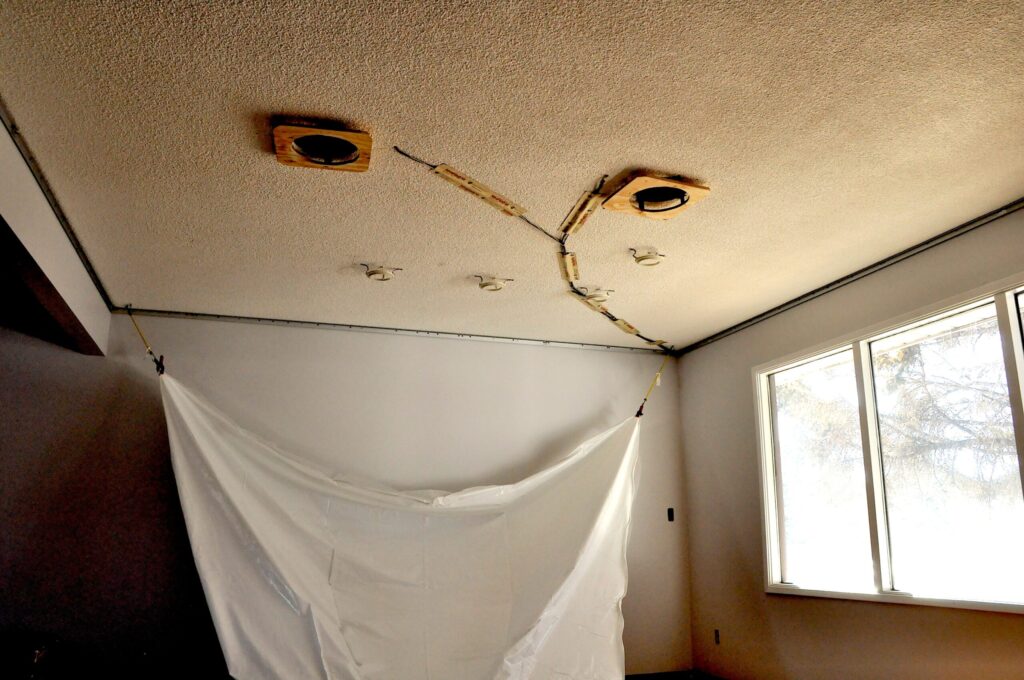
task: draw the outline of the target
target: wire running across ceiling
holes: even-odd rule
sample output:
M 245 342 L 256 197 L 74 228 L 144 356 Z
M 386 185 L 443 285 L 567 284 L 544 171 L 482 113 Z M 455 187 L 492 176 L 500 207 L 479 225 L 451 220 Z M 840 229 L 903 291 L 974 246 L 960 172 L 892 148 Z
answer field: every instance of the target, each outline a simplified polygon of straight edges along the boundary
M 481 198 L 507 215 L 517 218 L 557 244 L 561 261 L 571 263 L 563 267 L 563 277 L 566 281 L 569 293 L 575 296 L 589 308 L 603 316 L 623 331 L 639 338 L 648 344 L 670 354 L 676 353 L 675 347 L 663 340 L 656 339 L 643 333 L 627 321 L 615 315 L 602 304 L 588 299 L 587 292 L 575 284 L 579 277 L 575 253 L 568 249 L 568 242 L 582 222 L 566 223 L 560 236 L 555 235 L 526 216 L 524 209 L 464 175 L 459 175 L 460 181 L 445 177 L 471 193 Z M 602 190 L 607 176 L 603 176 L 598 182 L 593 191 L 584 195 L 568 215 L 581 214 L 584 220 L 589 214 L 580 213 L 580 208 L 588 203 L 594 205 Z M 447 165 L 431 163 L 394 145 L 394 150 L 403 156 L 436 172 L 447 170 Z

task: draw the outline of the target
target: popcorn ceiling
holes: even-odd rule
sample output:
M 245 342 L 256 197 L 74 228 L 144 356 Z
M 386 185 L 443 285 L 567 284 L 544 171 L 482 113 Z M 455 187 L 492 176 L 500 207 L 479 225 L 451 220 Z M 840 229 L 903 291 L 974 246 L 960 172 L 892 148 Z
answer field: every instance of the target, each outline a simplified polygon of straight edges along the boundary
M 116 305 L 597 343 L 643 346 L 567 295 L 549 241 L 389 151 L 393 143 L 450 164 L 527 208 L 528 214 L 551 232 L 598 177 L 635 167 L 685 175 L 711 187 L 711 196 L 673 220 L 658 222 L 599 210 L 574 241 L 584 286 L 615 289 L 615 314 L 678 346 L 686 345 L 1024 195 L 1024 10 L 1019 3 L 874 3 L 492 2 L 272 2 L 198 3 L 33 2 L 18 0 L 0 4 L 0 92 Z M 273 113 L 340 119 L 373 135 L 375 148 L 368 174 L 286 168 L 272 154 L 267 118 Z M 382 285 L 365 280 L 359 261 L 403 267 L 402 275 Z M 668 255 L 659 268 L 636 267 L 627 249 L 650 247 Z M 483 271 L 517 281 L 496 295 L 482 293 L 473 275 Z

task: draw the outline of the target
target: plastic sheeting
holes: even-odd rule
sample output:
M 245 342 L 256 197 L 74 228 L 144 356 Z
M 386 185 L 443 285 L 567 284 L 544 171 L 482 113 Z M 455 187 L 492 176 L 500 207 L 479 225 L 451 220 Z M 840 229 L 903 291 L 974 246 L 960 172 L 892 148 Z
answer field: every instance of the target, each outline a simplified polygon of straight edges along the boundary
M 166 374 L 162 386 L 175 474 L 195 559 L 230 672 L 235 678 L 438 680 L 485 679 L 607 679 L 624 677 L 621 601 L 626 589 L 626 543 L 636 482 L 639 418 L 632 418 L 584 442 L 561 461 L 515 484 L 477 487 L 453 493 L 372 488 L 332 478 L 243 429 Z

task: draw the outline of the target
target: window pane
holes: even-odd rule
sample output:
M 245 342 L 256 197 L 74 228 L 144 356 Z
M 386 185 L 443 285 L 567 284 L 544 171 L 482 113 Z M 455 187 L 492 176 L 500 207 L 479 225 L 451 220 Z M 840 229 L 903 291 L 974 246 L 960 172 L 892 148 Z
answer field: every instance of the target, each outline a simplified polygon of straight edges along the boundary
M 994 305 L 987 304 L 872 343 L 872 351 L 895 588 L 920 596 L 971 600 L 1024 602 L 1024 506 L 1001 345 Z
M 1024 331 L 1024 292 L 1016 296 L 1017 303 L 1019 312 L 1021 317 L 1022 331 Z
M 859 592 L 874 591 L 857 393 L 852 351 L 847 350 L 771 376 L 775 411 L 776 464 L 781 483 L 780 515 L 780 539 L 783 549 L 783 580 L 805 588 Z

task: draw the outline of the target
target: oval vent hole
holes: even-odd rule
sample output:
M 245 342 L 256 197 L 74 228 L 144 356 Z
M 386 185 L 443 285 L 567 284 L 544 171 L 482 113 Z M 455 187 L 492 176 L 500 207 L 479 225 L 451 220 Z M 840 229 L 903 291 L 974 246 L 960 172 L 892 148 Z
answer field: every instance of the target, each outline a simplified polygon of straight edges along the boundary
M 294 150 L 313 163 L 324 165 L 344 165 L 356 161 L 359 157 L 359 151 L 357 147 L 347 140 L 337 137 L 318 134 L 311 134 L 296 138 L 293 142 Z
M 659 186 L 642 189 L 631 196 L 630 201 L 635 208 L 643 212 L 663 212 L 678 208 L 687 203 L 690 195 L 683 189 L 676 187 Z

